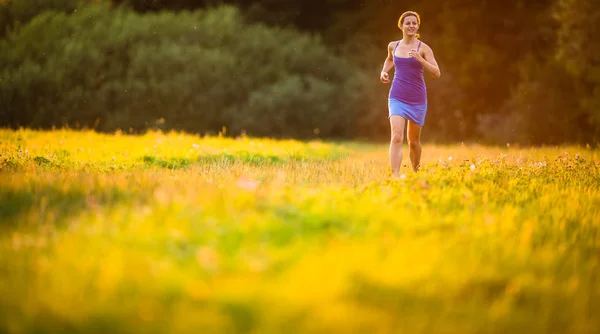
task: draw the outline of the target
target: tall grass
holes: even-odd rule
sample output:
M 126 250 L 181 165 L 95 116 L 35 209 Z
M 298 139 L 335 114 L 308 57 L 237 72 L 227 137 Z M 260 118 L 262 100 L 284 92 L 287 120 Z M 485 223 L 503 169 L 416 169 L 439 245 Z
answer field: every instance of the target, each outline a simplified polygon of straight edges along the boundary
M 154 132 L 141 136 L 68 131 L 0 130 L 0 333 L 276 333 L 287 332 L 326 333 L 338 332 L 479 333 L 594 333 L 600 331 L 600 191 L 600 151 L 581 147 L 525 148 L 485 147 L 474 145 L 424 146 L 423 171 L 414 173 L 404 166 L 401 179 L 390 179 L 386 145 L 285 141 L 241 137 L 237 139 Z

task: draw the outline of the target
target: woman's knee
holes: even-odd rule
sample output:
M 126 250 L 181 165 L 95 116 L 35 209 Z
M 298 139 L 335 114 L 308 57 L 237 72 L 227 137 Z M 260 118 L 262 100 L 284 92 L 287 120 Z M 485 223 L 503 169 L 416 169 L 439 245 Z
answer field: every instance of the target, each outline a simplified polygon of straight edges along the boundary
M 403 140 L 403 133 L 401 132 L 394 132 L 396 131 L 392 132 L 391 141 L 392 143 L 397 144 L 402 144 Z
M 410 148 L 413 149 L 417 149 L 421 147 L 421 145 L 420 140 L 414 140 L 409 139 L 408 142 Z

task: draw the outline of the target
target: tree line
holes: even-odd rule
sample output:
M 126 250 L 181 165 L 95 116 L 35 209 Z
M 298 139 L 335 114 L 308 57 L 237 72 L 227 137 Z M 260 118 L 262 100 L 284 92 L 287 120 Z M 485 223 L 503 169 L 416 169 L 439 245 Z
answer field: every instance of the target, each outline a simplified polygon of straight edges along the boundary
M 553 144 L 567 142 L 596 143 L 600 141 L 600 61 L 596 54 L 600 43 L 594 34 L 600 23 L 600 5 L 594 0 L 485 1 L 457 0 L 417 2 L 384 0 L 367 2 L 356 0 L 255 1 L 127 0 L 102 1 L 52 0 L 5 0 L 0 5 L 0 66 L 0 102 L 3 126 L 45 127 L 76 123 L 108 131 L 123 127 L 141 131 L 149 127 L 176 128 L 199 133 L 217 131 L 226 125 L 231 134 L 246 132 L 251 135 L 339 138 L 386 138 L 388 130 L 386 103 L 388 87 L 377 81 L 389 41 L 402 38 L 396 22 L 403 10 L 415 10 L 421 14 L 421 39 L 432 47 L 443 73 L 440 79 L 427 78 L 429 106 L 424 137 L 437 141 L 477 141 L 493 143 Z

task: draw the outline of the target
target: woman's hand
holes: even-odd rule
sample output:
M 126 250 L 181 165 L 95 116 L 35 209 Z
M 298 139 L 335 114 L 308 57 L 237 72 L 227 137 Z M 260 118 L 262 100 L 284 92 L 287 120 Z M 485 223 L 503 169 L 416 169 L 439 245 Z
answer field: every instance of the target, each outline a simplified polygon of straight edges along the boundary
M 389 74 L 386 72 L 381 72 L 380 77 L 380 81 L 383 83 L 388 83 L 390 82 L 389 78 Z
M 411 49 L 408 54 L 409 54 L 409 56 L 414 58 L 420 63 L 421 63 L 425 60 L 424 59 L 419 52 L 415 49 Z

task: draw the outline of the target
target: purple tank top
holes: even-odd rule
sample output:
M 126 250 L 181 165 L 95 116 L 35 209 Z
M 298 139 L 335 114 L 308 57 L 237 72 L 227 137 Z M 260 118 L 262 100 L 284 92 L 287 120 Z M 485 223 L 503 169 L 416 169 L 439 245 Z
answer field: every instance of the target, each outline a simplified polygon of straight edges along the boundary
M 417 60 L 412 57 L 408 58 L 395 57 L 395 51 L 400 42 L 398 42 L 395 47 L 393 53 L 393 58 L 395 69 L 394 79 L 393 79 L 389 94 L 389 99 L 396 99 L 405 103 L 415 105 L 420 105 L 427 104 L 427 97 L 426 86 L 424 80 L 424 68 Z M 418 51 L 420 47 L 421 43 L 420 40 L 417 49 Z

